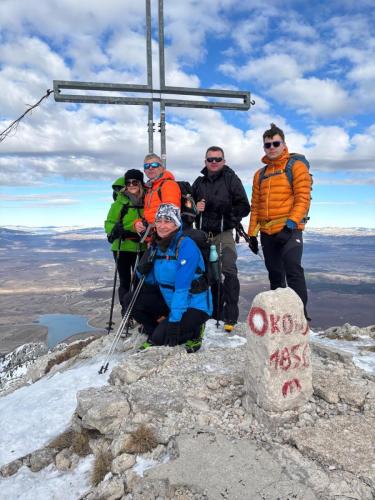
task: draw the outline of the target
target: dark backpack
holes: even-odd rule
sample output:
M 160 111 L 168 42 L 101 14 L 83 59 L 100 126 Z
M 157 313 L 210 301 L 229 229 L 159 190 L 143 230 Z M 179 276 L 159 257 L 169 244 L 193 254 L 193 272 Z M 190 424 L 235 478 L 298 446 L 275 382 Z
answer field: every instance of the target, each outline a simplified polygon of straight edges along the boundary
M 217 273 L 213 267 L 215 263 L 210 262 L 210 248 L 211 244 L 209 240 L 208 236 L 206 232 L 199 229 L 195 229 L 190 227 L 184 229 L 182 235 L 177 243 L 176 248 L 175 258 L 178 259 L 178 251 L 181 243 L 184 237 L 188 236 L 195 242 L 199 249 L 203 257 L 204 262 L 205 266 L 205 270 L 197 270 L 201 272 L 205 282 L 208 286 L 212 286 L 214 284 L 218 281 L 217 277 Z
M 292 190 L 293 190 L 293 167 L 296 161 L 302 162 L 307 168 L 309 172 L 311 179 L 311 191 L 312 189 L 312 175 L 310 172 L 310 165 L 308 161 L 304 155 L 296 153 L 290 153 L 288 161 L 284 169 L 280 169 L 268 175 L 265 173 L 268 166 L 264 166 L 261 170 L 259 176 L 259 188 L 260 188 L 262 181 L 267 178 L 285 173 L 287 177 Z M 305 216 L 301 222 L 306 223 L 310 218 L 307 211 Z
M 198 213 L 195 202 L 194 203 L 192 188 L 189 182 L 185 181 L 175 181 L 179 185 L 181 193 L 181 218 L 185 226 L 191 226 L 195 219 Z M 173 179 L 165 179 L 160 185 L 157 191 L 160 200 L 163 204 L 162 193 L 161 189 L 164 183 Z
M 197 272 L 205 276 L 209 276 L 209 262 L 210 246 L 207 234 L 203 231 L 192 227 L 184 228 L 182 234 L 179 238 L 176 244 L 175 256 L 156 256 L 156 259 L 160 259 L 177 260 L 180 246 L 184 238 L 188 236 L 193 240 L 198 247 L 203 257 L 205 269 L 198 268 Z M 209 281 L 209 279 L 206 280 Z

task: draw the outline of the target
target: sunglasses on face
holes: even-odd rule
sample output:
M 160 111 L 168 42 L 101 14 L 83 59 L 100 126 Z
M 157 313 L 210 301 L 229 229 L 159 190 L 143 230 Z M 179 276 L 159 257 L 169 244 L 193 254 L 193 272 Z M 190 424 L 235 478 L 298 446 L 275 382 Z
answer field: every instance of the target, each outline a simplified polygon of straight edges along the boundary
M 274 148 L 278 148 L 282 143 L 281 141 L 274 141 L 272 142 L 265 142 L 264 144 L 264 148 L 266 149 L 270 149 L 272 145 Z
M 209 163 L 215 162 L 218 163 L 222 161 L 224 159 L 221 157 L 210 157 L 205 159 Z
M 152 162 L 150 163 L 144 163 L 144 169 L 146 170 L 152 168 L 157 168 L 162 166 L 162 164 L 158 162 Z
M 138 180 L 130 179 L 125 182 L 125 184 L 127 187 L 132 186 L 139 186 L 139 182 Z

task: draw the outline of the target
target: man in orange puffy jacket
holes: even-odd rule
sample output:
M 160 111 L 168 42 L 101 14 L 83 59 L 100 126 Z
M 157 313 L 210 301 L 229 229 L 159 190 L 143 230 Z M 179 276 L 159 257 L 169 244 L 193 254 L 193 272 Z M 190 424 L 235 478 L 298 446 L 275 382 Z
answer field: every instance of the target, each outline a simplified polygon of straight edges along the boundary
M 141 234 L 146 230 L 146 225 L 153 224 L 155 220 L 156 213 L 161 203 L 166 204 L 172 204 L 181 209 L 181 193 L 180 188 L 172 173 L 166 170 L 160 157 L 154 153 L 150 153 L 144 157 L 144 171 L 149 180 L 146 184 L 146 192 L 144 200 L 144 220 L 139 219 L 135 221 L 134 226 L 137 232 Z
M 268 271 L 271 289 L 288 286 L 294 290 L 302 300 L 306 317 L 309 321 L 306 309 L 307 299 L 307 291 L 304 272 L 301 262 L 303 250 L 303 242 L 302 233 L 310 204 L 311 176 L 305 163 L 299 160 L 294 161 L 291 171 L 291 182 L 285 169 L 290 158 L 283 131 L 272 123 L 271 128 L 263 133 L 263 143 L 265 155 L 262 160 L 267 166 L 258 170 L 254 175 L 251 206 L 251 213 L 248 234 L 250 238 L 249 248 L 257 255 L 258 245 L 257 235 L 260 230 L 260 238 L 266 267 Z

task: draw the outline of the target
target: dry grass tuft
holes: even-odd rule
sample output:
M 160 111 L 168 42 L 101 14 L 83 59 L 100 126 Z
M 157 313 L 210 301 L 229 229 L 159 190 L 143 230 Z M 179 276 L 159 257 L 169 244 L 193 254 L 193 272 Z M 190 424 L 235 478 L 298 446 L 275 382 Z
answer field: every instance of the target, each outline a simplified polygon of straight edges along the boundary
M 101 450 L 95 457 L 94 465 L 91 477 L 91 479 L 93 486 L 97 486 L 104 478 L 108 472 L 110 472 L 111 468 L 112 458 L 113 458 L 111 452 L 108 450 Z
M 45 370 L 45 374 L 49 373 L 49 372 L 53 366 L 60 364 L 74 357 L 80 353 L 83 349 L 85 347 L 90 344 L 93 340 L 97 340 L 94 336 L 89 338 L 70 345 L 62 352 L 57 354 L 53 359 L 49 360 Z
M 87 456 L 92 452 L 89 446 L 89 434 L 87 431 L 79 432 L 73 431 L 72 429 L 68 429 L 58 436 L 51 441 L 48 445 L 49 448 L 53 448 L 59 451 L 70 448 L 73 452 L 81 457 Z
M 80 433 L 78 432 L 74 432 L 73 434 L 71 446 L 72 451 L 79 456 L 82 457 L 86 456 L 92 453 L 92 450 L 90 449 L 89 442 L 89 436 L 88 432 L 84 432 Z
M 72 445 L 73 433 L 72 429 L 68 429 L 58 436 L 51 441 L 48 445 L 49 448 L 53 448 L 59 451 L 68 448 Z
M 158 444 L 156 438 L 154 430 L 151 427 L 144 424 L 141 424 L 136 430 L 130 433 L 131 438 L 130 441 L 129 446 L 131 453 L 143 453 L 148 452 L 155 448 Z

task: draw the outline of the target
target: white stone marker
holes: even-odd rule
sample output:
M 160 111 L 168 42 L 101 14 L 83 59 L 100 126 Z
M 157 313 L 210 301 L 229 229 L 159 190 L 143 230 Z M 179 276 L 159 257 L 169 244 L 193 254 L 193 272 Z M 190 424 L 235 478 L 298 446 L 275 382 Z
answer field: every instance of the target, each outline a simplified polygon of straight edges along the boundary
M 248 401 L 252 401 L 265 410 L 273 412 L 281 412 L 297 408 L 307 402 L 313 393 L 309 341 L 309 327 L 304 315 L 302 302 L 295 292 L 289 288 L 280 288 L 276 290 L 260 293 L 254 299 L 247 320 L 250 330 L 247 346 L 248 361 L 245 370 L 245 385 Z

